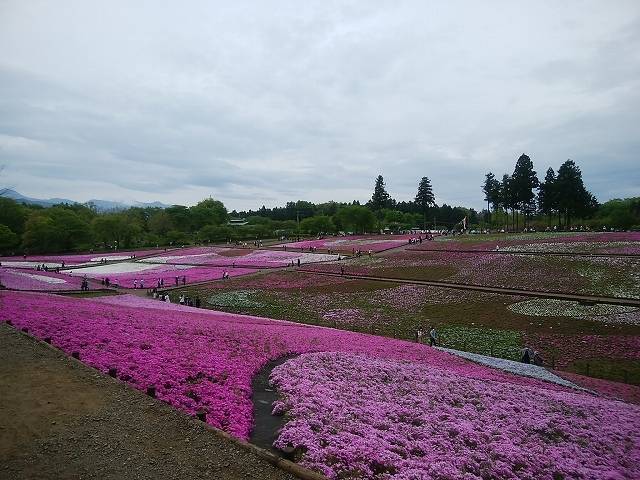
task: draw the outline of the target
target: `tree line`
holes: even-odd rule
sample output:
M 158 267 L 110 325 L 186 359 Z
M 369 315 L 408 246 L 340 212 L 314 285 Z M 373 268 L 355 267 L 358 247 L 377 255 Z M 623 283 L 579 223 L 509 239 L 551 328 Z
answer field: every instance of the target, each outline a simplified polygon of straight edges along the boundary
M 523 153 L 517 160 L 512 175 L 504 174 L 499 181 L 492 172 L 487 173 L 482 188 L 487 204 L 487 213 L 488 221 L 491 225 L 491 214 L 499 212 L 511 212 L 511 229 L 520 230 L 520 218 L 523 218 L 523 228 L 530 228 L 532 218 L 545 215 L 549 226 L 552 222 L 552 217 L 557 217 L 557 227 L 570 227 L 574 218 L 587 219 L 593 217 L 599 209 L 598 200 L 585 187 L 580 169 L 573 160 L 567 160 L 559 167 L 557 175 L 550 166 L 543 181 L 539 181 L 532 161 L 529 156 Z
M 358 201 L 314 203 L 306 201 L 288 202 L 282 207 L 229 212 L 222 202 L 209 198 L 191 206 L 174 205 L 164 209 L 152 207 L 132 207 L 123 211 L 99 213 L 92 205 L 60 204 L 47 208 L 19 203 L 11 199 L 0 197 L 0 254 L 37 253 L 139 248 L 153 246 L 176 245 L 285 237 L 292 238 L 302 235 L 349 233 L 396 232 L 417 228 L 428 229 L 461 229 L 461 222 L 466 216 L 468 228 L 477 229 L 496 227 L 516 230 L 532 226 L 539 228 L 552 223 L 566 227 L 576 220 L 594 228 L 608 227 L 640 229 L 640 198 L 615 199 L 600 205 L 584 185 L 581 172 L 575 162 L 569 160 L 561 165 L 557 173 L 549 167 L 543 181 L 539 181 L 530 158 L 524 154 L 517 160 L 513 173 L 499 180 L 489 171 L 482 187 L 488 208 L 479 214 L 474 209 L 444 204 L 438 206 L 430 178 L 422 177 L 417 183 L 415 198 L 408 201 L 397 201 L 387 191 L 383 177 L 379 174 L 374 182 L 372 196 L 364 205 Z M 240 226 L 227 223 L 232 218 L 243 218 L 247 223 Z

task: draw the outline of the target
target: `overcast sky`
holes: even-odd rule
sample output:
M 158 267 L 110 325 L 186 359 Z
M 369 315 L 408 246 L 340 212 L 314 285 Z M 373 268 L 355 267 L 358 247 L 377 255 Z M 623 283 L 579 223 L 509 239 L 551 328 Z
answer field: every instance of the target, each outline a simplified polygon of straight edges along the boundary
M 582 168 L 585 184 L 601 200 L 640 194 L 640 1 L 440 1 L 436 2 L 224 1 L 0 1 L 0 165 L 5 165 L 0 182 L 28 196 L 139 201 L 192 204 L 209 195 L 223 201 L 230 210 L 279 205 L 289 200 L 334 201 L 368 200 L 377 174 L 383 174 L 389 193 L 398 200 L 413 199 L 421 176 L 431 177 L 438 203 L 482 207 L 481 185 L 485 172 L 511 173 L 517 157 L 525 151 L 532 159 L 540 177 L 570 157 Z

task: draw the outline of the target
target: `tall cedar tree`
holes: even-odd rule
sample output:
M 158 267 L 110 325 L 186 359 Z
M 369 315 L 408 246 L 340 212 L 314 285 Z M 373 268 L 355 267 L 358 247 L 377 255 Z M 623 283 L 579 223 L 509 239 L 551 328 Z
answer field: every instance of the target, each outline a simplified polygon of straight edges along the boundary
M 371 206 L 374 211 L 378 211 L 388 206 L 390 202 L 390 196 L 386 191 L 383 177 L 379 175 L 376 180 L 373 194 L 371 200 Z
M 517 160 L 511 180 L 511 184 L 514 204 L 515 209 L 519 210 L 524 214 L 526 227 L 529 214 L 535 211 L 535 194 L 533 190 L 539 186 L 539 182 L 530 157 L 523 153 Z
M 436 207 L 435 198 L 431 183 L 428 177 L 423 177 L 420 182 L 415 200 L 415 204 L 420 208 L 423 213 L 424 224 L 423 228 L 426 229 L 426 218 L 429 207 Z
M 492 172 L 488 172 L 485 177 L 485 181 L 482 187 L 482 190 L 485 195 L 485 201 L 487 201 L 487 210 L 489 217 L 489 222 L 491 219 L 491 205 L 493 205 L 494 211 L 500 204 L 500 183 Z
M 545 177 L 544 182 L 540 183 L 538 195 L 538 205 L 540 212 L 548 217 L 549 226 L 551 222 L 551 216 L 557 209 L 557 195 L 556 176 L 554 170 L 550 167 L 547 171 Z
M 500 193 L 499 197 L 501 206 L 506 212 L 511 208 L 512 216 L 512 226 L 516 225 L 515 224 L 515 215 L 514 211 L 515 207 L 515 203 L 512 184 L 512 179 L 508 174 L 504 174 L 502 180 L 500 184 Z M 508 222 L 508 216 L 507 218 L 507 224 Z
M 561 165 L 558 171 L 556 180 L 558 209 L 565 217 L 565 224 L 568 228 L 571 223 L 571 219 L 577 216 L 590 215 L 597 207 L 597 201 L 593 195 L 587 191 L 584 185 L 580 168 L 573 161 L 569 159 Z

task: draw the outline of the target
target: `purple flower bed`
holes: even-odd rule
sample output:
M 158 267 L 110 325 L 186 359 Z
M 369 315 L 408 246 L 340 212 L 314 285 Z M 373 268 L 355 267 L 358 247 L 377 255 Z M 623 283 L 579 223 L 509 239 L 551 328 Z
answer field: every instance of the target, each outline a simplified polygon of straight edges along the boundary
M 182 278 L 186 277 L 187 284 L 204 281 L 221 279 L 224 272 L 228 273 L 231 277 L 244 275 L 256 272 L 256 270 L 247 268 L 201 267 L 195 267 L 176 265 L 156 265 L 136 263 L 130 264 L 121 263 L 112 265 L 84 268 L 79 268 L 71 274 L 76 277 L 85 276 L 99 280 L 108 278 L 112 284 L 117 279 L 119 286 L 132 289 L 136 280 L 139 287 L 142 280 L 145 288 L 151 288 L 157 285 L 158 280 L 164 280 L 164 286 L 168 287 L 176 284 L 175 278 L 179 276 L 179 283 L 182 284 Z M 117 271 L 126 269 L 130 265 L 134 268 L 145 268 L 144 270 L 132 271 Z
M 416 238 L 418 235 L 379 235 L 377 236 L 359 236 L 329 237 L 321 239 L 306 240 L 298 242 L 294 242 L 285 244 L 288 249 L 308 249 L 312 247 L 323 250 L 333 250 L 347 253 L 351 253 L 355 250 L 379 252 L 388 249 L 397 247 L 408 244 L 410 238 Z
M 57 274 L 53 272 L 48 272 L 32 270 L 26 270 L 8 269 L 0 266 L 0 283 L 8 289 L 23 290 L 57 291 L 74 290 L 80 290 L 82 278 L 74 278 L 64 274 Z
M 423 345 L 361 334 L 247 316 L 180 307 L 182 313 L 176 312 L 176 306 L 149 299 L 149 308 L 141 304 L 142 300 L 120 299 L 133 305 L 115 305 L 92 299 L 82 299 L 43 294 L 1 291 L 2 312 L 0 320 L 11 320 L 17 328 L 28 328 L 30 333 L 42 339 L 49 337 L 54 345 L 68 353 L 79 352 L 82 361 L 104 372 L 116 367 L 118 377 L 144 392 L 150 386 L 155 387 L 157 397 L 190 414 L 203 410 L 207 411 L 207 422 L 241 438 L 248 438 L 252 424 L 251 379 L 269 361 L 288 354 L 323 351 L 340 351 L 367 354 L 374 357 L 413 361 L 435 370 L 445 370 L 461 378 L 475 378 L 488 381 L 534 386 L 541 390 L 566 390 L 562 387 L 535 380 L 515 376 L 467 362 Z
M 547 233 L 521 234 L 505 234 L 486 241 L 482 235 L 458 237 L 443 237 L 439 240 L 409 247 L 412 250 L 431 250 L 435 249 L 454 250 L 495 250 L 496 246 L 502 247 L 520 247 L 544 243 L 555 244 L 563 251 L 582 253 L 588 252 L 599 253 L 615 253 L 640 254 L 640 232 L 611 232 L 607 233 Z
M 26 259 L 22 256 L 0 257 L 0 263 L 11 262 L 21 262 L 55 264 L 61 264 L 64 260 L 65 266 L 71 266 L 83 264 L 100 262 L 102 258 L 108 261 L 131 259 L 134 254 L 136 258 L 160 253 L 164 253 L 164 249 L 152 249 L 154 250 L 130 251 L 106 252 L 102 253 L 75 254 L 61 255 L 27 255 Z
M 288 266 L 292 261 L 297 264 L 298 259 L 303 264 L 333 260 L 337 260 L 337 255 L 317 254 L 286 251 L 262 250 L 243 250 L 215 247 L 195 247 L 189 249 L 173 252 L 174 254 L 151 257 L 142 261 L 150 263 L 201 265 L 224 266 L 229 266 L 233 265 L 252 268 L 268 268 Z
M 454 372 L 428 365 L 342 353 L 314 353 L 300 356 L 274 369 L 270 378 L 285 398 L 274 406 L 274 413 L 285 414 L 288 420 L 276 442 L 278 448 L 292 447 L 302 454 L 300 463 L 333 478 L 396 479 L 479 479 L 490 478 L 513 479 L 562 479 L 569 478 L 602 479 L 640 478 L 640 407 L 595 397 L 587 394 L 555 391 L 463 377 Z

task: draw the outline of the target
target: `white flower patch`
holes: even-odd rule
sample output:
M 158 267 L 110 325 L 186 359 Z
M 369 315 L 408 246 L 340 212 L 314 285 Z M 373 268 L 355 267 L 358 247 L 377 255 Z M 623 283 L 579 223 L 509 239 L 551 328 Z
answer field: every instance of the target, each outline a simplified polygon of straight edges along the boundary
M 61 267 L 61 263 L 49 262 L 24 261 L 23 261 L 2 261 L 1 263 L 3 267 L 18 268 L 35 268 L 39 265 L 44 265 L 48 268 L 52 268 Z
M 20 272 L 12 272 L 13 274 L 33 279 L 37 281 L 43 282 L 51 284 L 62 284 L 67 283 L 65 279 L 55 277 L 43 276 L 44 275 L 31 274 Z
M 509 305 L 508 309 L 518 314 L 530 316 L 560 316 L 578 318 L 588 318 L 596 316 L 601 316 L 621 314 L 633 312 L 638 309 L 634 307 L 604 304 L 588 305 L 582 305 L 577 302 L 553 299 L 533 299 Z
M 99 274 L 106 273 L 104 274 L 125 273 L 138 272 L 158 268 L 158 266 L 153 264 L 147 264 L 135 262 L 124 262 L 115 264 L 101 265 L 79 269 L 74 273 L 81 274 Z
M 220 257 L 220 255 L 214 252 L 207 252 L 209 253 L 193 254 L 183 255 L 161 256 L 157 256 L 141 259 L 140 262 L 162 264 L 173 262 L 184 259 L 188 259 L 202 257 Z
M 91 262 L 99 262 L 103 260 L 103 259 L 109 261 L 115 261 L 131 259 L 131 255 L 116 255 L 112 256 L 102 256 L 94 257 L 89 260 Z

